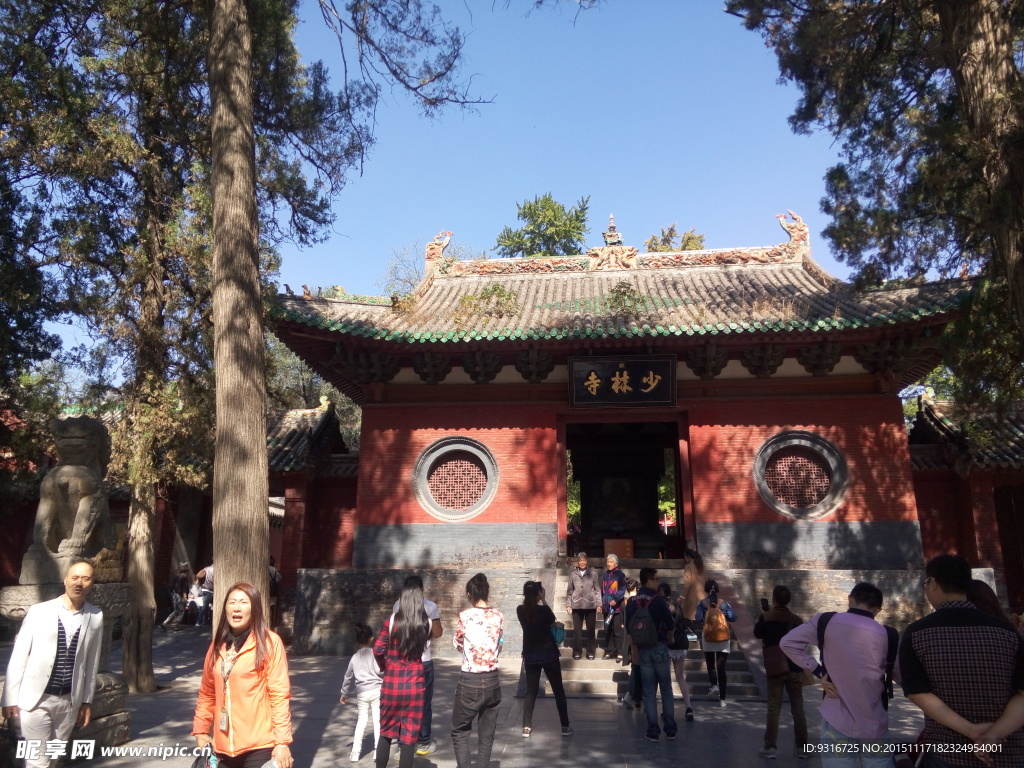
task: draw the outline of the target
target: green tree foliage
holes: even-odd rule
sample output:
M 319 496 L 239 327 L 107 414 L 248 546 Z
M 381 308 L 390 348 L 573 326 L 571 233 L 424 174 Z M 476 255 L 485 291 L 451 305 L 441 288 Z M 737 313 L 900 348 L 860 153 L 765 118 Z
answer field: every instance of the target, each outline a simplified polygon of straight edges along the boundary
M 517 205 L 517 218 L 525 224 L 522 228 L 514 230 L 507 225 L 498 236 L 495 251 L 503 257 L 575 255 L 583 252 L 584 236 L 588 231 L 587 222 L 589 197 L 581 198 L 576 205 L 569 208 L 554 200 L 550 192 Z
M 727 0 L 727 10 L 743 18 L 746 28 L 759 31 L 778 57 L 782 79 L 798 85 L 802 95 L 789 122 L 798 133 L 822 126 L 840 140 L 844 161 L 828 171 L 823 210 L 833 218 L 825 233 L 839 259 L 855 267 L 863 285 L 934 272 L 944 276 L 981 275 L 984 281 L 958 326 L 956 339 L 970 343 L 957 349 L 953 363 L 961 380 L 974 380 L 977 393 L 998 391 L 1001 397 L 1019 396 L 1024 332 L 1024 108 L 1019 43 L 1024 35 L 1024 9 L 1017 3 L 983 0 L 956 2 L 878 2 L 874 0 L 807 0 Z
M 213 418 L 212 331 L 213 260 L 209 234 L 214 218 L 210 187 L 213 146 L 207 53 L 212 48 L 206 6 L 114 0 L 79 5 L 16 0 L 0 8 L 0 160 L 11 189 L 25 201 L 19 232 L 36 266 L 46 268 L 59 286 L 63 310 L 76 314 L 120 364 L 119 393 L 125 409 L 115 462 L 133 488 L 129 577 L 142 603 L 134 603 L 126 634 L 125 673 L 133 690 L 151 690 L 154 684 L 147 650 L 152 624 L 152 524 L 157 484 L 205 479 Z M 323 65 L 302 66 L 292 41 L 297 0 L 257 0 L 251 4 L 251 43 L 243 70 L 225 70 L 228 80 L 252 82 L 250 154 L 255 155 L 261 258 L 266 293 L 274 245 L 286 238 L 305 244 L 323 236 L 331 220 L 330 199 L 369 146 L 376 88 L 358 84 L 382 71 L 384 81 L 398 72 L 428 78 L 421 93 L 444 100 L 431 83 L 443 84 L 454 69 L 462 43 L 457 31 L 440 39 L 445 51 L 432 51 L 430 39 L 411 39 L 434 18 L 415 3 L 385 5 L 388 13 L 371 15 L 368 2 L 350 9 L 360 47 L 358 70 L 345 73 L 342 91 L 332 94 Z M 258 300 L 242 322 L 258 329 L 261 322 Z M 418 57 L 427 56 L 444 70 L 416 68 Z M 368 65 L 372 58 L 398 67 Z M 410 34 L 406 48 L 396 41 Z
M 46 359 L 59 345 L 58 338 L 44 330 L 43 323 L 56 315 L 56 303 L 53 299 L 53 288 L 40 266 L 33 261 L 29 252 L 36 225 L 34 212 L 28 209 L 19 193 L 12 185 L 12 175 L 9 165 L 0 156 L 0 408 L 13 406 L 11 387 L 18 382 L 19 374 L 33 362 Z
M 644 244 L 647 252 L 671 252 L 704 249 L 705 235 L 696 233 L 695 228 L 685 232 L 680 235 L 677 231 L 677 226 L 674 222 L 667 228 L 662 228 L 660 235 L 652 235 Z

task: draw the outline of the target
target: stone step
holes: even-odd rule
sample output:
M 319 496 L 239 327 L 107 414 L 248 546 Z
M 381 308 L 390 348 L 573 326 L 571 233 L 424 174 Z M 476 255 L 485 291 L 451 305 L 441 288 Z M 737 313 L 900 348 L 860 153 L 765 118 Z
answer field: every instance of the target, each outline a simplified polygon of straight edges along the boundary
M 582 658 L 577 661 L 563 653 L 561 660 L 561 667 L 563 671 L 563 676 L 571 672 L 580 671 L 587 672 L 594 671 L 605 673 L 623 670 L 628 674 L 628 669 L 617 662 L 607 661 L 602 661 L 599 656 L 593 660 Z M 749 666 L 743 655 L 736 653 L 730 653 L 726 666 L 727 672 L 738 671 L 736 672 L 749 671 Z M 688 674 L 692 671 L 706 670 L 705 662 L 703 656 L 697 657 L 690 655 L 685 661 L 685 669 Z
M 591 697 L 609 698 L 613 697 L 620 698 L 627 692 L 627 681 L 585 681 L 563 680 L 563 687 L 568 697 L 577 698 Z M 728 700 L 747 701 L 761 701 L 759 691 L 755 683 L 735 682 L 730 677 L 728 685 Z M 709 685 L 705 679 L 703 684 L 688 684 L 691 698 L 706 701 Z M 674 700 L 681 701 L 682 697 L 678 690 L 678 686 L 673 678 Z M 542 687 L 544 695 L 552 695 L 549 684 L 545 681 Z

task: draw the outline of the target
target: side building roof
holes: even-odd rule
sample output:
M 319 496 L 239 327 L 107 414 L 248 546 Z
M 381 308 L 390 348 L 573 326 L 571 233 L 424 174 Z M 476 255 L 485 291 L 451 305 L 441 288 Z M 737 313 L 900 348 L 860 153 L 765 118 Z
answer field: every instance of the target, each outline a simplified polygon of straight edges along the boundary
M 1001 415 L 989 412 L 971 414 L 958 424 L 948 414 L 953 412 L 953 404 L 933 401 L 921 396 L 917 414 L 908 436 L 913 467 L 919 471 L 953 469 L 965 474 L 973 469 L 1024 469 L 1024 410 L 1014 410 Z

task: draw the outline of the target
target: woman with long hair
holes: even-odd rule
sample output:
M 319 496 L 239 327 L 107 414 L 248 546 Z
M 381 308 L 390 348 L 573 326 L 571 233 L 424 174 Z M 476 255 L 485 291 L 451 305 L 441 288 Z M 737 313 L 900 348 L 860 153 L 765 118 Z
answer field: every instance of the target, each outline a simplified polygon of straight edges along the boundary
M 431 634 L 431 622 L 425 611 L 422 587 L 408 580 L 402 589 L 398 609 L 385 623 L 374 645 L 373 654 L 384 674 L 380 700 L 380 737 L 377 744 L 375 762 L 377 768 L 386 768 L 393 739 L 399 742 L 399 768 L 411 768 L 422 722 L 425 690 L 424 669 L 421 658 L 427 641 Z
M 259 768 L 273 758 L 280 768 L 292 768 L 293 761 L 288 745 L 292 740 L 289 703 L 290 687 L 286 655 L 280 637 L 268 628 L 264 616 L 262 596 L 256 586 L 241 581 L 228 590 L 213 640 L 205 660 L 192 730 L 199 748 L 211 744 L 223 768 Z
M 703 588 L 707 580 L 707 575 L 702 557 L 695 549 L 687 548 L 684 553 L 685 563 L 680 598 L 683 618 L 687 621 L 688 627 L 700 637 L 700 627 L 696 620 L 697 604 L 708 596 Z
M 523 655 L 527 686 L 527 690 L 523 713 L 523 737 L 531 737 L 533 713 L 539 689 L 541 670 L 545 673 L 554 694 L 563 736 L 571 736 L 573 732 L 568 716 L 566 696 L 563 685 L 560 664 L 560 652 L 550 629 L 556 621 L 553 611 L 544 602 L 544 590 L 540 582 L 528 581 L 523 586 L 523 604 L 517 607 L 517 616 L 523 630 Z

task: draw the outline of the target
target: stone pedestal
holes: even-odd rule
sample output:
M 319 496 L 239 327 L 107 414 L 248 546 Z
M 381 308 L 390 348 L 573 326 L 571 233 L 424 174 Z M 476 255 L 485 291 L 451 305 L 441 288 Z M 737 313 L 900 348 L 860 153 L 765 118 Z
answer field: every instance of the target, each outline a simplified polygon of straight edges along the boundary
M 104 629 L 90 723 L 86 728 L 74 730 L 71 739 L 95 739 L 100 746 L 111 746 L 126 743 L 130 738 L 130 713 L 126 710 L 127 686 L 121 675 L 110 671 L 110 652 L 114 628 L 128 611 L 131 590 L 127 584 L 95 584 L 87 600 L 103 610 Z M 11 586 L 0 590 L 0 623 L 7 638 L 13 640 L 29 608 L 34 604 L 58 597 L 65 590 L 62 583 Z

